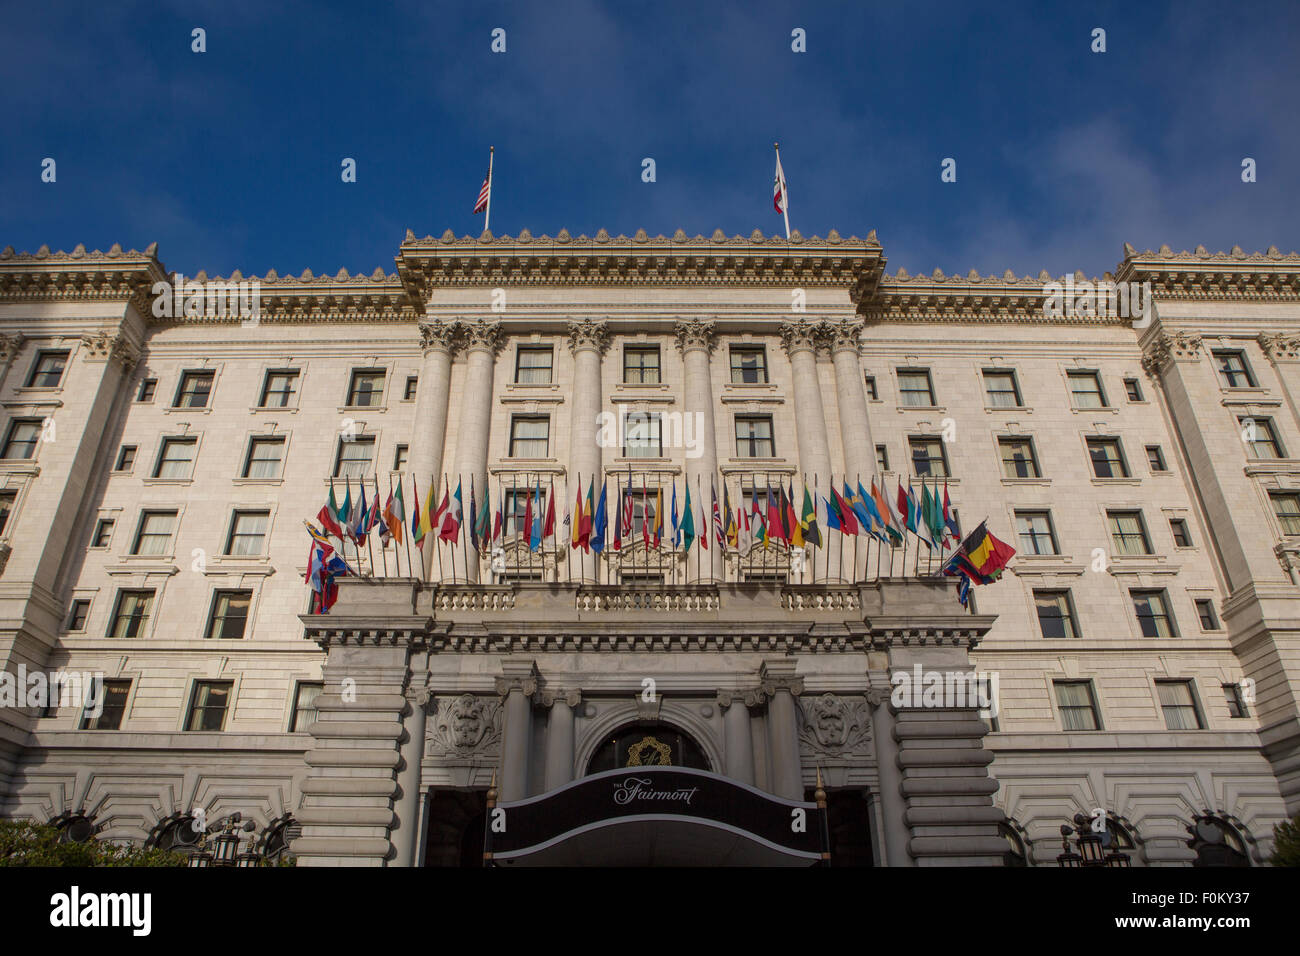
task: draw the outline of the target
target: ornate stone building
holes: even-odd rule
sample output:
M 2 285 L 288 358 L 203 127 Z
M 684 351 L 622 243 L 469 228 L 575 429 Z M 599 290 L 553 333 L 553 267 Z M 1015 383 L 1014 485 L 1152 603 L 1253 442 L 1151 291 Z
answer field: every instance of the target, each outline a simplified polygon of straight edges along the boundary
M 170 280 L 155 251 L 0 253 L 0 660 L 8 673 L 92 672 L 106 679 L 102 708 L 19 697 L 0 707 L 0 815 L 93 824 L 103 837 L 188 846 L 194 814 L 251 818 L 268 855 L 290 843 L 301 864 L 436 865 L 549 862 L 813 862 L 895 865 L 1055 863 L 1062 825 L 1078 813 L 1104 815 L 1108 844 L 1139 865 L 1192 863 L 1186 826 L 1218 828 L 1227 859 L 1264 863 L 1274 824 L 1300 808 L 1300 255 L 1126 250 L 1112 281 L 1149 285 L 1152 307 L 1136 322 L 1105 308 L 1050 310 L 1050 277 L 891 275 L 877 238 L 614 236 L 405 237 L 393 274 L 255 277 L 261 307 L 253 318 L 204 307 L 156 316 L 157 284 Z M 642 525 L 668 512 L 670 489 L 746 504 L 776 488 L 872 479 L 946 487 L 968 530 L 980 520 L 1019 550 L 1008 573 L 963 608 L 935 558 L 829 532 L 821 549 L 654 546 Z M 467 543 L 344 547 L 353 567 L 330 614 L 312 614 L 304 520 L 363 475 L 369 494 L 465 487 L 464 514 L 504 513 L 504 533 L 480 553 Z M 565 547 L 569 526 L 532 548 L 524 518 L 533 502 L 557 502 L 559 520 L 593 476 L 609 490 L 611 521 L 626 509 L 635 533 L 599 554 Z M 910 674 L 992 676 L 996 708 L 941 697 L 902 703 L 892 691 Z M 661 811 L 617 817 L 602 801 L 610 781 L 621 813 L 650 795 Z M 779 832 L 811 813 L 823 831 Z M 614 441 L 596 440 L 602 413 L 613 417 Z

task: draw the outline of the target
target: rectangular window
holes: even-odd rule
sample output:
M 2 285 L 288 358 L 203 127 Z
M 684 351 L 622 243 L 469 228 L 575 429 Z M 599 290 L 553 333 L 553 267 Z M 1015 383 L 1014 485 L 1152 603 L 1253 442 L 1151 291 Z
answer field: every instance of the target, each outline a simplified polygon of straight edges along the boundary
M 0 491 L 0 535 L 4 534 L 9 522 L 16 499 L 17 491 L 7 490 L 5 491 Z
M 67 626 L 68 631 L 85 631 L 86 624 L 91 603 L 90 599 L 76 599 L 71 603 Z
M 227 545 L 224 554 L 232 556 L 258 556 L 264 553 L 265 539 L 269 525 L 269 511 L 236 511 L 233 516 Z
M 521 487 L 505 490 L 505 505 L 506 511 L 502 536 L 510 536 L 515 534 L 528 535 L 530 530 L 526 522 L 528 502 L 535 494 L 534 488 Z M 543 488 L 538 500 L 533 502 L 533 512 L 535 517 L 540 511 L 544 517 L 546 492 Z
M 1155 682 L 1160 704 L 1163 711 L 1167 729 L 1175 731 L 1204 729 L 1203 723 L 1190 681 L 1182 680 L 1161 680 Z
M 144 511 L 141 516 L 138 532 L 131 551 L 132 555 L 145 555 L 158 556 L 171 554 L 173 549 L 172 540 L 178 515 L 178 511 Z
M 122 445 L 119 450 L 119 454 L 115 466 L 114 470 L 120 472 L 130 472 L 133 468 L 137 450 L 137 446 L 133 445 Z
M 182 375 L 174 406 L 178 408 L 204 408 L 208 407 L 215 376 L 213 371 L 186 371 Z
M 887 445 L 881 444 L 876 446 L 876 458 L 878 470 L 882 474 L 889 471 L 889 464 L 888 449 Z
M 744 458 L 771 458 L 775 457 L 771 416 L 748 416 L 736 415 L 735 422 L 737 457 Z
M 867 398 L 871 401 L 878 401 L 878 390 L 875 376 L 871 375 L 865 375 L 865 385 Z
M 157 384 L 157 379 L 153 378 L 147 378 L 142 380 L 136 397 L 136 401 L 142 403 L 149 403 L 153 401 L 155 397 Z
M 1107 511 L 1107 516 L 1114 554 L 1123 556 L 1132 555 L 1150 555 L 1151 550 L 1141 511 Z
M 1075 638 L 1080 636 L 1069 590 L 1033 590 L 1034 598 L 1041 632 L 1044 638 Z
M 1169 523 L 1174 542 L 1177 547 L 1192 547 L 1192 540 L 1190 534 L 1189 527 L 1185 519 L 1177 518 L 1172 518 Z
M 295 407 L 295 399 L 299 374 L 297 369 L 282 369 L 280 370 L 269 370 L 266 374 L 260 405 L 265 408 L 275 407 L 284 408 Z
M 1086 438 L 1086 444 L 1096 478 L 1129 478 L 1129 472 L 1119 440 L 1114 438 Z
M 1250 457 L 1261 459 L 1277 459 L 1285 457 L 1271 418 L 1245 416 L 1239 418 L 1243 437 L 1250 449 Z
M 185 726 L 185 731 L 223 731 L 229 702 L 233 686 L 232 681 L 196 681 Z
M 1227 703 L 1230 718 L 1244 718 L 1250 716 L 1240 684 L 1230 683 L 1222 685 Z
M 385 373 L 383 369 L 353 369 L 348 397 L 348 407 L 374 407 L 382 404 L 385 378 Z
M 164 438 L 153 477 L 168 479 L 187 479 L 191 477 L 197 446 L 197 438 Z
M 1072 397 L 1073 407 L 1077 409 L 1095 409 L 1108 407 L 1105 398 L 1098 373 L 1094 371 L 1073 371 L 1066 373 Z
M 1020 551 L 1025 554 L 1042 555 L 1055 555 L 1059 553 L 1049 511 L 1018 511 L 1015 513 L 1020 543 Z
M 59 386 L 64 373 L 69 355 L 69 351 L 42 351 L 37 354 L 37 359 L 26 383 L 28 387 L 47 388 L 54 388 Z
M 1195 604 L 1202 631 L 1215 631 L 1220 630 L 1220 626 L 1212 599 L 1196 599 Z
M 660 350 L 658 346 L 624 346 L 623 383 L 634 385 L 660 385 Z
M 1092 681 L 1054 681 L 1053 683 L 1063 728 L 1067 731 L 1087 731 L 1100 729 L 1100 722 L 1091 682 Z
M 552 383 L 553 357 L 553 348 L 549 346 L 520 346 L 517 349 L 515 384 L 548 384 Z
M 623 453 L 625 457 L 636 458 L 655 458 L 663 456 L 661 425 L 661 415 L 646 413 L 632 413 L 626 417 Z
M 372 465 L 375 447 L 375 438 L 371 436 L 356 436 L 351 442 L 340 437 L 334 473 L 334 477 L 361 477 L 369 473 Z
M 9 428 L 1 457 L 5 459 L 33 459 L 42 434 L 43 419 L 21 419 L 14 419 Z
M 102 687 L 102 706 L 97 717 L 88 712 L 83 712 L 80 726 L 80 730 L 119 730 L 123 719 L 132 680 L 126 679 L 103 680 Z
M 1162 590 L 1131 590 L 1130 593 L 1142 635 L 1146 637 L 1178 637 L 1175 621 L 1169 610 L 1167 593 Z
M 409 446 L 405 444 L 398 444 L 395 449 L 393 471 L 404 472 L 408 458 L 409 450 Z
M 155 594 L 154 590 L 123 590 L 119 592 L 116 605 L 107 634 L 108 638 L 134 638 L 140 636 L 145 632 Z
M 655 487 L 641 488 L 634 487 L 623 491 L 624 508 L 628 507 L 626 502 L 630 501 L 632 512 L 632 537 L 639 540 L 644 534 L 643 529 L 648 522 L 652 533 L 655 525 L 657 501 Z M 671 530 L 666 527 L 665 532 L 671 535 Z M 626 575 L 621 580 L 627 580 Z
M 290 723 L 289 732 L 304 732 L 317 718 L 317 710 L 315 702 L 323 689 L 323 683 L 299 681 L 296 686 L 293 712 Z
M 914 472 L 917 477 L 934 477 L 941 478 L 950 476 L 943 440 L 937 436 L 916 436 L 908 438 Z
M 1239 388 L 1254 387 L 1256 383 L 1246 362 L 1244 352 L 1237 350 L 1213 350 L 1212 355 L 1222 385 L 1226 388 Z
M 734 346 L 730 350 L 731 376 L 731 384 L 767 384 L 769 380 L 764 347 Z
M 1004 478 L 1040 478 L 1041 474 L 1036 458 L 1032 441 L 1029 437 L 1003 437 L 998 439 L 1001 454 L 1003 474 Z
M 242 477 L 260 479 L 272 479 L 280 477 L 286 440 L 282 435 L 272 437 L 256 437 L 251 440 L 248 454 Z
M 115 520 L 106 518 L 97 520 L 91 543 L 91 548 L 105 548 L 109 546 L 112 534 L 115 524 Z
M 407 377 L 404 390 L 404 400 L 409 401 L 413 401 L 417 397 L 418 387 L 418 376 L 411 375 Z
M 207 635 L 208 639 L 243 639 L 252 595 L 251 590 L 218 590 L 215 594 Z
M 1167 471 L 1167 467 L 1164 459 L 1162 450 L 1159 445 L 1147 445 L 1145 448 L 1150 468 L 1153 473 L 1158 473 Z
M 1300 535 L 1300 492 L 1270 492 L 1269 495 L 1282 535 Z
M 1012 408 L 1021 407 L 1022 403 L 1015 372 L 1011 370 L 996 370 L 986 369 L 983 373 L 986 391 L 986 399 L 989 406 L 996 408 Z
M 1127 400 L 1131 402 L 1139 402 L 1143 401 L 1143 394 L 1138 380 L 1134 378 L 1125 378 L 1124 383 Z
M 934 394 L 929 369 L 898 369 L 898 375 L 901 404 L 906 407 L 929 407 L 935 405 Z
M 549 416 L 514 416 L 511 421 L 511 429 L 509 443 L 509 458 L 547 458 L 549 453 Z

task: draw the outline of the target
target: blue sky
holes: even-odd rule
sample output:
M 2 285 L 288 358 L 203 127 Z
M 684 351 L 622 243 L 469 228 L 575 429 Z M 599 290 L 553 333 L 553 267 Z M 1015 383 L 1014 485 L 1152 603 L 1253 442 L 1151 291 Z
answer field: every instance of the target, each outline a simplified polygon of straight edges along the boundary
M 879 232 L 891 270 L 1103 272 L 1120 260 L 1122 244 L 1300 249 L 1300 128 L 1294 119 L 1300 78 L 1300 3 L 1097 3 L 753 2 L 517 2 L 281 5 L 257 2 L 80 4 L 7 4 L 0 33 L 0 243 L 20 249 L 159 245 L 165 265 L 188 273 L 390 270 L 404 232 L 479 234 L 483 217 L 470 215 L 492 143 L 496 148 L 492 232 L 635 233 L 777 232 L 782 222 L 771 206 L 774 140 L 779 140 L 791 190 L 791 226 L 805 234 Z M 1107 29 L 1107 53 L 1089 51 L 1092 28 Z M 1258 183 L 1241 183 L 1242 157 L 1257 161 Z M 190 52 L 190 30 L 207 30 L 207 53 Z M 357 159 L 357 183 L 340 181 L 342 158 Z M 944 157 L 957 159 L 957 183 L 939 181 Z M 39 180 L 44 157 L 57 161 L 57 183 Z M 791 52 L 791 30 L 806 30 L 807 53 Z M 489 50 L 495 27 L 506 29 L 506 53 Z M 644 157 L 656 160 L 657 182 L 640 180 Z

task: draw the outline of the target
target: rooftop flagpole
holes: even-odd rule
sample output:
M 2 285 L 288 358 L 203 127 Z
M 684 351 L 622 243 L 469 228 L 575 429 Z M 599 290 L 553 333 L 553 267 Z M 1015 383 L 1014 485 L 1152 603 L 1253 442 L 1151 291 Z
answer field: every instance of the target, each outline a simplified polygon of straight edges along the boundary
M 484 231 L 489 232 L 491 195 L 492 170 L 493 166 L 494 147 L 490 146 L 489 168 L 488 175 L 488 192 L 485 213 L 485 220 Z
M 776 180 L 775 184 L 780 196 L 780 210 L 783 214 L 786 238 L 790 239 L 790 229 L 788 215 L 788 188 L 780 161 L 779 148 L 779 142 L 775 142 L 774 146 L 776 153 Z

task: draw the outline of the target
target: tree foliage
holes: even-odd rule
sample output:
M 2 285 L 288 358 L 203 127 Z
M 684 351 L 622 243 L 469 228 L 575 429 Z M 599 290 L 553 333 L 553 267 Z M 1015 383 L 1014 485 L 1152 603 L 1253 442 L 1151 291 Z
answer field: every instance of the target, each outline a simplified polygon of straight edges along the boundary
M 65 867 L 182 867 L 188 865 L 185 854 L 155 849 L 147 850 L 135 845 L 123 845 L 92 839 L 84 843 L 64 842 L 62 831 L 57 828 L 25 821 L 0 821 L 0 866 Z
M 1294 819 L 1275 825 L 1273 830 L 1274 838 L 1274 849 L 1270 862 L 1275 866 L 1300 867 L 1300 813 Z

